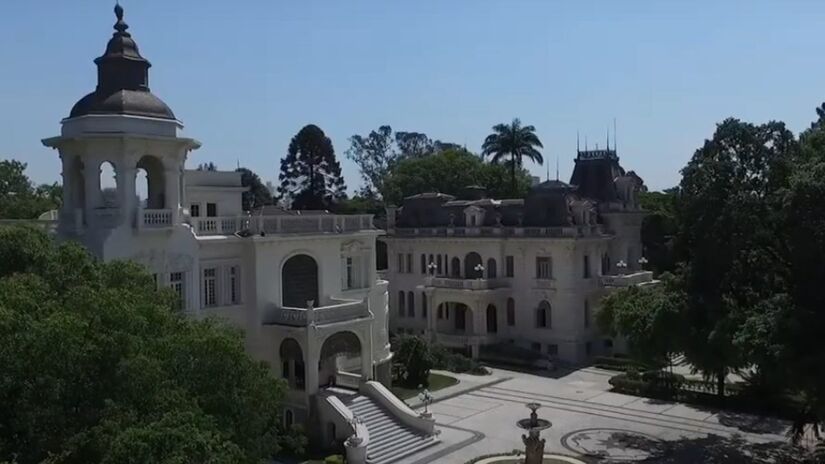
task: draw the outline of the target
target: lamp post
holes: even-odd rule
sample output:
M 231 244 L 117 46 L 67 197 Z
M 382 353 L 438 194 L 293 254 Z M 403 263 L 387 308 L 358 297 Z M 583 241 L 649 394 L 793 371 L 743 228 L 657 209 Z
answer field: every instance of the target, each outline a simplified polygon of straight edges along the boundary
M 421 414 L 422 417 L 430 418 L 432 415 L 428 409 L 429 405 L 433 402 L 433 398 L 431 394 L 428 389 L 424 389 L 418 396 L 424 406 L 424 410 Z
M 638 262 L 642 270 L 645 270 L 645 265 L 649 263 L 648 259 L 643 256 L 639 258 Z
M 436 270 L 437 266 L 434 262 L 430 262 L 427 266 L 427 268 L 429 272 L 430 275 L 434 275 Z
M 618 269 L 620 275 L 624 275 L 627 268 L 627 264 L 624 260 L 621 260 L 615 264 Z
M 474 268 L 474 269 L 478 274 L 477 280 L 478 279 L 482 279 L 483 277 L 483 273 L 485 269 L 483 265 L 481 264 L 477 264 Z

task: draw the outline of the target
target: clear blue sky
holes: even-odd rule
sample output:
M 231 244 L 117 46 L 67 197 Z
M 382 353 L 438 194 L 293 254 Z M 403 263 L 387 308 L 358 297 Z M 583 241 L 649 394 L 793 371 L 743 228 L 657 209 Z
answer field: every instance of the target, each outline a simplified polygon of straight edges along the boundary
M 238 159 L 266 179 L 276 181 L 279 162 L 292 136 L 306 123 L 316 123 L 331 137 L 351 190 L 361 184 L 356 167 L 343 157 L 350 137 L 388 123 L 396 130 L 417 131 L 477 150 L 492 125 L 516 117 L 536 126 L 545 147 L 544 155 L 554 171 L 555 155 L 560 157 L 561 178 L 569 179 L 577 131 L 603 146 L 607 128 L 618 118 L 619 155 L 625 168 L 636 170 L 654 190 L 676 185 L 682 166 L 723 117 L 733 116 L 756 122 L 779 118 L 798 133 L 815 117 L 814 108 L 825 99 L 825 1 L 669 1 L 383 0 L 311 1 L 123 0 L 125 17 L 143 55 L 151 61 L 150 86 L 186 125 L 185 133 L 204 143 L 190 158 L 189 165 L 210 161 L 225 169 L 234 168 Z M 59 180 L 58 154 L 41 146 L 39 139 L 58 134 L 60 122 L 75 101 L 95 87 L 94 58 L 102 54 L 113 27 L 112 0 L 3 0 L 0 11 L 0 158 L 14 157 L 29 162 L 29 175 L 38 182 Z M 533 173 L 544 176 L 545 167 L 531 166 Z

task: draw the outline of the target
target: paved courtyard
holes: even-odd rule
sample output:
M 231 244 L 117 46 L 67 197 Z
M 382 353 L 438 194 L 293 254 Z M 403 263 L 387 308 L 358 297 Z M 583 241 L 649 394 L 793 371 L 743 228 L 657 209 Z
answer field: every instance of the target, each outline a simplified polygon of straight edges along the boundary
M 520 430 L 514 426 L 517 420 L 528 416 L 529 411 L 524 405 L 529 402 L 542 403 L 539 416 L 552 422 L 553 426 L 542 433 L 548 452 L 590 457 L 593 462 L 617 462 L 640 461 L 663 463 L 738 463 L 787 462 L 780 457 L 792 452 L 785 437 L 788 424 L 778 420 L 642 398 L 609 392 L 607 381 L 612 373 L 595 369 L 584 369 L 553 378 L 495 369 L 490 377 L 459 376 L 461 383 L 436 395 L 440 399 L 430 407 L 442 432 L 442 445 L 425 455 L 412 456 L 402 462 L 407 464 L 431 462 L 449 464 L 462 464 L 477 456 L 523 449 Z

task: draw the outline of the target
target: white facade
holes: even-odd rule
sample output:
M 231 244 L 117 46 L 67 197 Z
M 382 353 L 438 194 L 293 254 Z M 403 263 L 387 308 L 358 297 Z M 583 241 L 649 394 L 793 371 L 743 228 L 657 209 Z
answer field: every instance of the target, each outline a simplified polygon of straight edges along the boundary
M 450 224 L 443 225 L 431 218 L 460 202 L 438 194 L 426 194 L 404 201 L 407 208 L 414 201 L 443 201 L 442 206 L 430 206 L 419 214 L 415 224 L 396 224 L 396 211 L 390 209 L 387 236 L 380 239 L 387 243 L 390 311 L 390 328 L 392 332 L 420 334 L 448 347 L 465 349 L 473 357 L 485 356 L 484 348 L 510 344 L 570 363 L 581 363 L 594 356 L 621 350 L 621 343 L 601 335 L 596 327 L 595 316 L 600 300 L 610 288 L 650 282 L 653 274 L 642 269 L 639 260 L 641 253 L 640 227 L 643 216 L 635 201 L 635 192 L 626 192 L 634 201 L 604 206 L 597 223 L 595 209 L 585 200 L 569 200 L 570 225 L 539 227 L 501 224 L 501 212 L 493 223 L 484 216 L 508 207 L 505 200 L 461 201 L 459 213 L 451 213 Z

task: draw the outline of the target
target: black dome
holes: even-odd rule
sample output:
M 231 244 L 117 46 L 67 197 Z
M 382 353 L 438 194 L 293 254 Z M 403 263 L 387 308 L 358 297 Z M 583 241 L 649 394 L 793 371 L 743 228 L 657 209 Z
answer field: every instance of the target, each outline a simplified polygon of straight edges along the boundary
M 96 90 L 80 99 L 71 110 L 69 118 L 92 114 L 126 114 L 176 120 L 171 109 L 161 100 L 150 92 L 148 84 L 148 70 L 152 64 L 141 56 L 136 43 L 127 31 L 128 26 L 123 20 L 123 8 L 116 4 L 115 11 L 117 21 L 114 26 L 115 32 L 107 44 L 104 55 L 94 60 L 98 70 L 98 82 Z
M 107 95 L 95 91 L 86 95 L 73 106 L 70 113 L 70 118 L 91 114 L 125 114 L 170 119 L 176 119 L 172 109 L 151 92 L 135 90 L 122 89 Z

